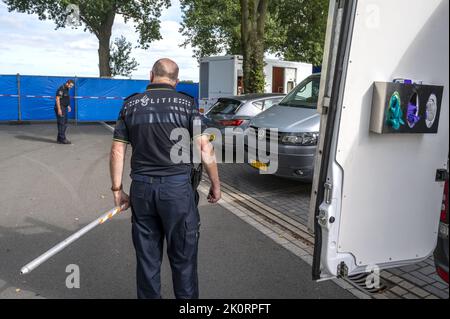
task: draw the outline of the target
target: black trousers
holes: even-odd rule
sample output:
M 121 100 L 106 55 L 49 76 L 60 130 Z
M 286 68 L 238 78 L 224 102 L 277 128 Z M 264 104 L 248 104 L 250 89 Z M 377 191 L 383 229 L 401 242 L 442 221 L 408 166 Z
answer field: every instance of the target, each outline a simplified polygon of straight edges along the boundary
M 165 238 L 167 242 L 167 252 L 171 267 L 174 293 L 177 299 L 195 299 L 199 297 L 197 267 L 198 243 L 199 237 L 200 219 L 189 175 L 182 175 L 156 178 L 132 175 L 133 180 L 130 191 L 130 195 L 132 214 L 132 236 L 137 258 L 137 294 L 140 299 L 148 298 L 157 299 L 161 298 L 160 290 L 161 286 L 160 270 L 163 254 L 163 243 Z
M 55 110 L 55 116 L 56 114 L 58 132 L 57 139 L 58 141 L 62 141 L 66 140 L 66 132 L 67 128 L 68 116 L 67 109 L 63 107 L 62 106 L 62 110 L 63 116 L 59 116 L 56 107 Z

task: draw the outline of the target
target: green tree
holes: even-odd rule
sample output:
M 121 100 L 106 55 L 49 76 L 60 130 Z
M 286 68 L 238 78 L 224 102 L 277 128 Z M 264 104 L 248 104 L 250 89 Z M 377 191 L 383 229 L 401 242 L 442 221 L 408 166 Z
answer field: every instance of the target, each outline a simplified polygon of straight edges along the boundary
M 269 0 L 264 23 L 259 26 L 264 29 L 264 36 L 256 38 L 251 36 L 253 40 L 247 43 L 253 44 L 253 41 L 257 41 L 257 46 L 265 52 L 273 53 L 286 60 L 295 60 L 320 65 L 322 60 L 328 7 L 328 0 Z M 204 56 L 223 54 L 235 54 L 246 55 L 241 37 L 243 31 L 247 37 L 251 37 L 247 31 L 242 30 L 241 23 L 242 19 L 241 0 L 180 0 L 183 14 L 183 21 L 180 31 L 186 38 L 184 46 L 191 45 L 194 49 L 195 55 L 198 59 Z M 260 53 L 255 66 L 248 66 L 250 70 L 260 70 L 263 63 Z M 255 0 L 246 1 L 253 8 L 259 8 L 253 4 Z M 256 76 L 260 79 L 262 75 L 261 71 L 256 71 Z M 262 90 L 261 85 L 257 83 L 258 91 Z M 248 19 L 256 20 L 252 18 L 249 11 Z M 249 24 L 255 26 L 254 21 Z
M 278 30 L 281 36 L 279 40 L 274 42 L 270 51 L 287 60 L 311 63 L 314 65 L 321 65 L 323 56 L 323 49 L 325 37 L 328 11 L 329 0 L 277 0 L 278 4 L 277 17 Z
M 240 0 L 241 6 L 241 38 L 243 58 L 243 73 L 244 89 L 245 93 L 257 93 L 264 92 L 265 81 L 264 70 L 264 56 L 265 48 L 264 44 L 266 17 L 267 17 L 268 0 Z
M 112 74 L 110 61 L 111 55 L 110 44 L 112 29 L 116 15 L 122 15 L 126 23 L 130 21 L 134 22 L 136 31 L 139 35 L 138 46 L 146 50 L 152 41 L 161 39 L 159 18 L 161 14 L 161 9 L 170 7 L 170 0 L 3 0 L 6 4 L 9 11 L 13 11 L 24 12 L 30 14 L 37 14 L 40 20 L 50 19 L 54 21 L 57 29 L 70 26 L 76 28 L 80 26 L 84 26 L 85 30 L 91 32 L 98 38 L 99 44 L 98 54 L 99 56 L 99 76 L 110 77 Z M 80 23 L 68 23 L 74 20 Z
M 239 0 L 182 0 L 180 1 L 183 18 L 180 31 L 186 39 L 182 46 L 192 45 L 194 52 L 194 56 L 198 59 L 205 56 L 210 56 L 219 54 L 224 51 L 227 54 L 242 54 L 241 43 L 240 19 L 241 13 Z
M 181 7 L 183 14 L 183 20 L 180 30 L 187 40 L 181 46 L 191 45 L 194 50 L 194 55 L 198 60 L 202 57 L 216 55 L 223 53 L 234 55 L 243 55 L 244 61 L 244 87 L 246 92 L 256 92 L 264 90 L 263 57 L 265 50 L 264 41 L 265 33 L 257 32 L 265 29 L 264 25 L 269 18 L 267 12 L 268 0 L 245 0 L 244 4 L 248 7 L 245 17 L 246 24 L 242 25 L 244 11 L 241 8 L 241 0 L 181 0 Z M 255 12 L 249 11 L 255 8 Z M 244 31 L 245 36 L 241 37 Z
M 135 59 L 131 57 L 132 44 L 126 40 L 124 36 L 119 37 L 121 38 L 116 38 L 114 43 L 111 47 L 110 68 L 113 77 L 119 75 L 124 76 L 131 77 L 132 71 L 136 70 L 138 65 L 139 65 Z

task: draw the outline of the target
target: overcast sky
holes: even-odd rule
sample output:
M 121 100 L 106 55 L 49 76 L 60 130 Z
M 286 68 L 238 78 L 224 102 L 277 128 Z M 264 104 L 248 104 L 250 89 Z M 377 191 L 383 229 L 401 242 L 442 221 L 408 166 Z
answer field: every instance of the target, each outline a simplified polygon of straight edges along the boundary
M 88 32 L 83 32 L 83 27 L 76 30 L 69 28 L 55 30 L 55 25 L 51 20 L 43 21 L 39 20 L 36 15 L 13 12 L 8 12 L 5 4 L 0 0 L 0 74 L 48 75 L 79 76 L 98 76 L 98 42 L 96 37 Z M 133 79 L 148 79 L 151 67 L 156 60 L 162 57 L 168 57 L 173 59 L 180 65 L 180 79 L 198 81 L 198 62 L 193 57 L 192 47 L 182 48 L 178 47 L 184 40 L 179 31 L 181 19 L 181 10 L 178 0 L 172 0 L 172 6 L 163 12 L 161 19 L 161 32 L 163 39 L 152 43 L 149 50 L 133 49 L 133 55 L 139 64 L 138 68 L 133 74 Z M 114 23 L 112 39 L 124 35 L 133 45 L 137 43 L 137 37 L 132 26 L 125 24 L 119 15 Z

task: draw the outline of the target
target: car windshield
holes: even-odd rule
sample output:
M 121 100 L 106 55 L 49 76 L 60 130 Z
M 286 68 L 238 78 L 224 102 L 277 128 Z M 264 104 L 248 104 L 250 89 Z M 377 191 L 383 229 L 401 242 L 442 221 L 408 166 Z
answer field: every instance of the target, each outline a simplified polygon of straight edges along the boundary
M 318 98 L 320 83 L 320 76 L 314 76 L 308 78 L 301 83 L 288 94 L 279 104 L 279 105 L 283 106 L 296 107 L 316 109 L 317 107 Z
M 238 108 L 241 104 L 241 102 L 236 100 L 228 99 L 219 99 L 211 108 L 211 109 L 209 113 L 214 114 L 235 114 Z

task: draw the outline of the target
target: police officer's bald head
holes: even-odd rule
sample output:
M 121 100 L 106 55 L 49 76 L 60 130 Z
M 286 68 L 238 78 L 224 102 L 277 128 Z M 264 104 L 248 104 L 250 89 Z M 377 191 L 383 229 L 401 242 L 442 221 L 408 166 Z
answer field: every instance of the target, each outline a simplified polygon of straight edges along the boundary
M 173 61 L 167 58 L 163 58 L 155 62 L 152 69 L 152 75 L 151 82 L 164 82 L 167 80 L 176 84 L 178 81 L 179 68 L 177 64 Z

